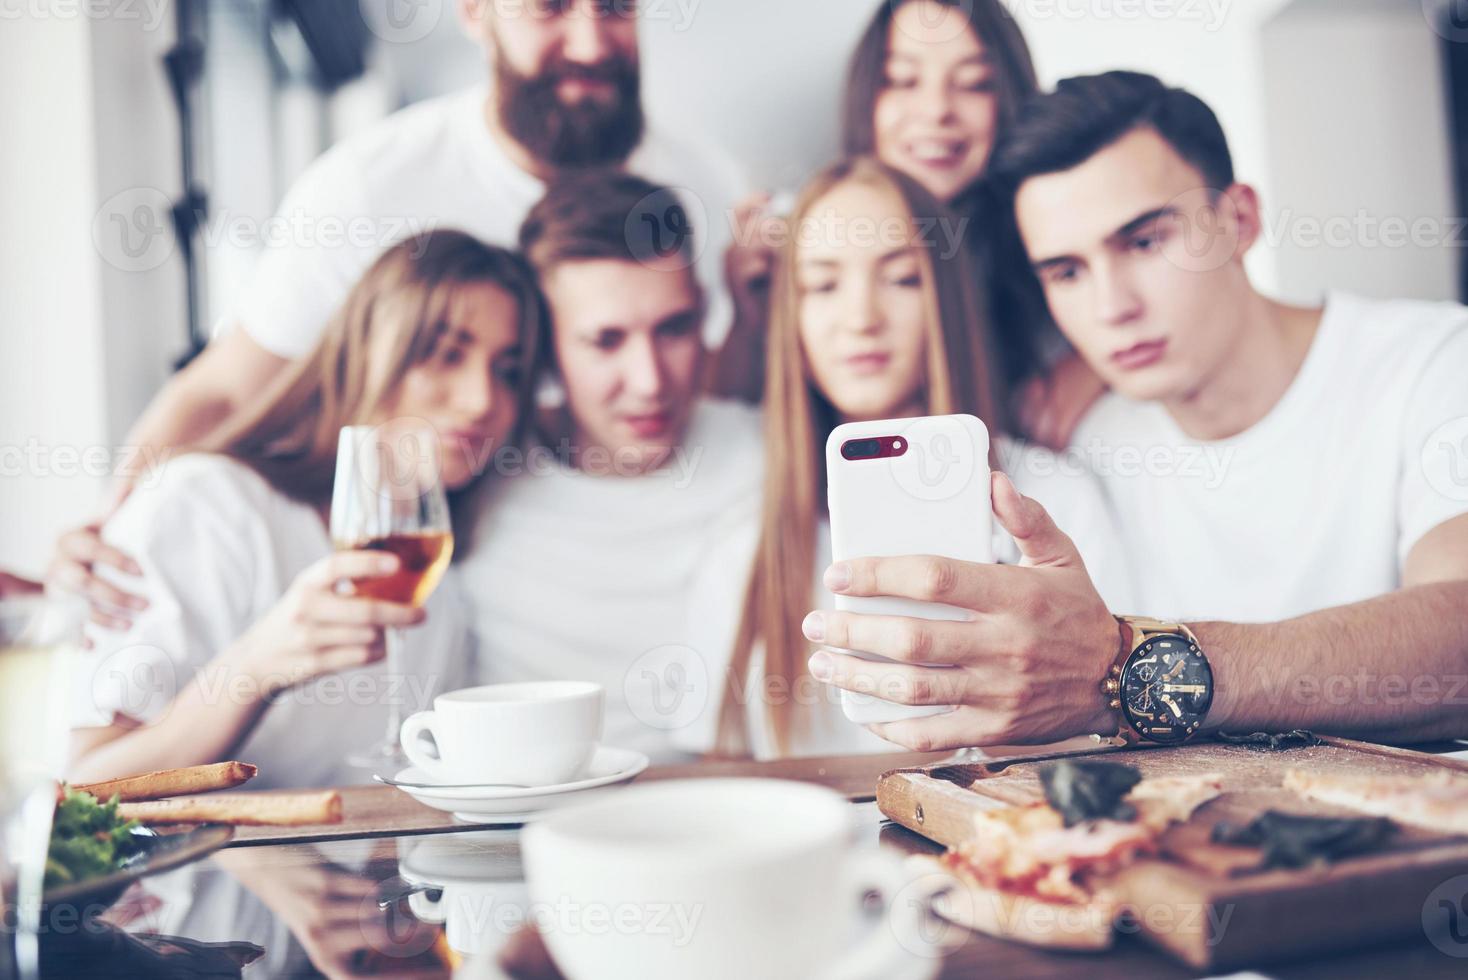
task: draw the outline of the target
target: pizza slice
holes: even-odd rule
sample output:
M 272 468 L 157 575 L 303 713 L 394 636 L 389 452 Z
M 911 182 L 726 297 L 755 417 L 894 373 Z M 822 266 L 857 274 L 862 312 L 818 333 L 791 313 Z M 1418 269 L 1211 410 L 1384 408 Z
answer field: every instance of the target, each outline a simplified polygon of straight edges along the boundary
M 1113 763 L 1085 762 L 1067 771 L 1064 779 L 1045 779 L 1047 802 L 977 812 L 971 839 L 933 860 L 954 878 L 954 886 L 934 900 L 935 910 L 945 918 L 985 934 L 1048 948 L 1097 951 L 1111 945 L 1114 921 L 1121 910 L 1118 898 L 1105 887 L 1107 878 L 1144 856 L 1156 854 L 1161 834 L 1223 791 L 1220 774 L 1140 780 L 1132 769 Z M 1131 788 L 1109 800 L 1099 786 L 1112 782 L 1118 768 L 1133 774 L 1120 783 Z M 1062 794 L 1053 787 L 1079 785 L 1075 794 Z M 1089 800 L 1077 813 L 1075 799 Z M 1085 806 L 1102 815 L 1086 817 Z
M 1306 798 L 1392 819 L 1396 822 L 1446 834 L 1468 835 L 1468 777 L 1446 770 L 1439 770 L 1423 776 L 1389 776 L 1311 772 L 1299 769 L 1289 769 L 1283 779 L 1283 786 Z

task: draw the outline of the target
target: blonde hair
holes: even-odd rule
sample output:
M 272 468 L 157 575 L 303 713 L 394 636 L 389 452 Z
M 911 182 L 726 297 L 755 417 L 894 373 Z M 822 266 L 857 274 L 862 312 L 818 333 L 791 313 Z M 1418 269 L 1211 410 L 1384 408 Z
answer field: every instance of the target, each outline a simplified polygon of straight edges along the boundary
M 869 157 L 854 157 L 823 170 L 807 183 L 789 220 L 794 230 L 778 257 L 773 278 L 767 348 L 765 408 L 766 471 L 761 529 L 719 716 L 716 750 L 722 754 L 747 754 L 750 744 L 745 707 L 741 697 L 756 648 L 764 649 L 764 679 L 779 679 L 791 693 L 811 651 L 799 627 L 811 605 L 818 519 L 825 513 L 824 442 L 839 420 L 834 406 L 812 383 L 799 333 L 800 298 L 795 272 L 798 232 L 817 204 L 839 185 L 854 181 L 896 194 L 912 219 L 954 220 L 943 206 L 915 181 Z M 996 436 L 1009 430 L 1000 383 L 988 368 L 989 328 L 979 284 L 966 257 L 929 246 L 916 249 L 922 276 L 928 335 L 923 401 L 925 414 L 973 413 L 984 420 Z M 793 695 L 770 703 L 767 716 L 775 749 L 783 755 L 798 722 Z
M 310 506 L 324 506 L 331 496 L 340 428 L 369 421 L 377 407 L 391 400 L 410 368 L 431 356 L 446 329 L 449 306 L 458 289 L 471 284 L 492 284 L 506 291 L 516 302 L 522 373 L 517 399 L 516 438 L 528 415 L 546 320 L 544 305 L 527 264 L 514 253 L 485 244 L 460 231 L 443 230 L 417 235 L 386 250 L 357 282 L 310 354 L 291 364 L 266 392 L 257 406 L 190 449 L 225 454 L 254 469 L 277 490 Z M 483 481 L 477 477 L 470 486 L 450 494 L 460 539 L 468 539 L 460 520 L 468 515 L 470 494 Z

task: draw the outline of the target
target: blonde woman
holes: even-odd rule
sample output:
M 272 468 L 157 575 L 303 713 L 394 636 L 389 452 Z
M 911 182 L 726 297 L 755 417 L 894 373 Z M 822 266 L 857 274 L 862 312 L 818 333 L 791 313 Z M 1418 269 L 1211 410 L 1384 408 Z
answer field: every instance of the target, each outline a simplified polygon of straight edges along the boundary
M 1088 474 L 1014 440 L 981 293 L 967 258 L 944 230 L 956 219 L 915 180 L 871 158 L 860 157 L 828 168 L 808 183 L 791 217 L 791 234 L 775 268 L 766 372 L 766 482 L 761 523 L 726 540 L 708 562 L 692 616 L 701 639 L 694 647 L 714 683 L 709 706 L 685 734 L 691 744 L 723 754 L 807 755 L 890 749 L 890 745 L 843 718 L 835 692 L 808 676 L 805 665 L 815 647 L 802 635 L 801 622 L 812 607 L 831 604 L 819 578 L 831 555 L 825 511 L 824 443 L 831 429 L 845 421 L 968 413 L 983 418 L 995 438 L 992 464 L 1008 471 L 1023 493 L 1036 497 L 1086 537 L 1078 543 L 1110 600 L 1123 605 L 1130 585 L 1103 501 Z M 1000 540 L 1000 554 L 1018 555 L 1010 541 Z
M 465 674 L 464 622 L 449 578 L 423 610 L 340 593 L 342 581 L 391 574 L 398 560 L 382 552 L 333 552 L 327 522 L 340 428 L 406 417 L 427 420 L 436 432 L 459 543 L 471 539 L 464 526 L 492 456 L 524 418 L 545 314 L 531 275 L 518 257 L 455 231 L 436 231 L 404 242 L 386 251 L 359 281 L 315 348 L 262 395 L 257 409 L 212 442 L 172 459 L 155 480 L 139 486 L 103 529 L 106 543 L 133 557 L 141 568 L 147 605 L 125 631 L 94 631 L 90 670 L 79 682 L 69 779 L 80 781 L 238 757 L 261 766 L 257 786 L 329 785 L 360 778 L 343 760 L 380 737 L 390 697 L 418 704 Z M 386 677 L 381 668 L 384 627 L 420 626 L 407 633 L 403 677 Z

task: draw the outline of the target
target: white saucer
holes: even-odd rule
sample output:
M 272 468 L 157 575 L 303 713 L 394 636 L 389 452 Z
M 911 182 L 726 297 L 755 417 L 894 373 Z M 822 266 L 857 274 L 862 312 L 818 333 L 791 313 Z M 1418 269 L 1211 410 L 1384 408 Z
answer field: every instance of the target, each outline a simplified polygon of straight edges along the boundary
M 535 814 L 572 802 L 583 802 L 587 797 L 587 792 L 629 781 L 647 768 L 649 760 L 645 754 L 632 750 L 601 746 L 596 750 L 585 777 L 571 782 L 541 787 L 517 788 L 498 787 L 437 789 L 409 787 L 397 787 L 426 806 L 453 814 L 457 818 L 470 823 L 522 823 Z M 431 785 L 435 780 L 417 767 L 410 767 L 395 774 L 395 781 Z

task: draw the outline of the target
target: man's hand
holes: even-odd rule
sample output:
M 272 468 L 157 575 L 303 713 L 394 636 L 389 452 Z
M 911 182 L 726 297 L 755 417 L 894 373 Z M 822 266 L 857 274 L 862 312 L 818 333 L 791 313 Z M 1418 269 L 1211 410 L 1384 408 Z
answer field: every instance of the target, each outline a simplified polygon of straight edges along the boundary
M 57 553 L 47 574 L 48 582 L 66 591 L 82 596 L 89 604 L 92 620 L 106 629 L 125 630 L 131 626 L 133 614 L 146 608 L 148 604 L 147 598 L 121 590 L 96 574 L 99 567 L 106 566 L 131 576 L 141 576 L 142 570 L 130 556 L 104 543 L 101 532 L 102 522 L 98 521 L 66 532 L 58 542 Z
M 1016 540 L 1024 559 L 1020 566 L 976 564 L 935 557 L 866 558 L 836 564 L 827 570 L 824 581 L 834 594 L 853 596 L 892 596 L 954 605 L 971 613 L 968 622 L 950 622 L 822 610 L 807 616 L 803 632 L 813 642 L 880 655 L 898 663 L 873 662 L 828 650 L 817 652 L 808 665 L 816 678 L 846 689 L 908 704 L 958 706 L 953 711 L 933 717 L 870 726 L 877 734 L 912 750 L 928 751 L 971 746 L 1047 743 L 1114 727 L 1099 687 L 1118 650 L 1119 628 L 1094 586 L 1071 539 L 1058 529 L 1039 502 L 1021 496 L 1006 476 L 995 473 L 991 484 L 995 516 Z

